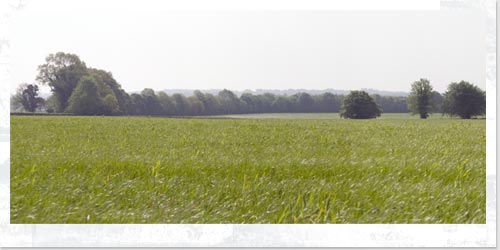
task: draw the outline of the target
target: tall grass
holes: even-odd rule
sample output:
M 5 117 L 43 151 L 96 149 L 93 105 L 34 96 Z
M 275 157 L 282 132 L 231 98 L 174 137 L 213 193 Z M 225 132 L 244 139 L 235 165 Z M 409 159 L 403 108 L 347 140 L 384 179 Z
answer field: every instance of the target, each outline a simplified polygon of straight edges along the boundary
M 105 117 L 11 117 L 11 223 L 485 223 L 485 120 L 409 120 L 401 119 L 355 121 L 351 120 L 286 120 L 222 119 L 184 119 Z

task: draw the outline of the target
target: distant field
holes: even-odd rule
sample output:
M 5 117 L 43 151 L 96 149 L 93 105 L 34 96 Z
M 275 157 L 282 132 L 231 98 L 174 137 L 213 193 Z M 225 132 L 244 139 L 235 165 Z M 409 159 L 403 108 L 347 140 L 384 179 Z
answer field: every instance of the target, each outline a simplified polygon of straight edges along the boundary
M 11 116 L 11 223 L 485 223 L 485 120 L 434 119 L 396 119 L 352 120 L 337 119 L 338 114 L 310 114 L 318 120 L 302 119 L 309 114 L 273 114 L 274 117 L 295 119 L 184 119 L 129 117 L 39 117 Z
M 238 118 L 264 119 L 311 119 L 328 120 L 332 120 L 341 119 L 339 113 L 264 113 L 260 114 L 246 114 L 228 115 L 210 116 L 213 117 Z M 418 115 L 413 115 L 406 113 L 385 113 L 378 117 L 377 120 L 394 119 L 401 119 L 405 120 L 410 119 L 420 119 Z M 450 119 L 449 117 L 438 114 L 433 114 L 427 119 Z

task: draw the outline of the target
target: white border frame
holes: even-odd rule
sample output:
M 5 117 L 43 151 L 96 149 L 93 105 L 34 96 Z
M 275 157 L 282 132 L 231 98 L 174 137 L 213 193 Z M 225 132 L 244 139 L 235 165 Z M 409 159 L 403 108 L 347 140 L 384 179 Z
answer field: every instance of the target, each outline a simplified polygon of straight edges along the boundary
M 255 10 L 259 9 L 294 10 L 424 10 L 476 8 L 483 10 L 487 16 L 486 55 L 486 76 L 487 110 L 486 126 L 487 140 L 487 186 L 487 223 L 471 225 L 434 225 L 404 225 L 382 224 L 351 225 L 347 224 L 335 225 L 322 224 L 282 225 L 265 224 L 245 225 L 226 224 L 202 225 L 183 224 L 145 225 L 10 225 L 9 161 L 10 157 L 10 133 L 9 98 L 10 92 L 8 28 L 9 19 L 16 9 L 22 7 L 21 0 L 3 0 L 0 4 L 0 24 L 0 247 L 152 247 L 162 246 L 175 247 L 310 247 L 366 247 L 375 246 L 408 247 L 440 247 L 449 246 L 472 247 L 496 247 L 496 60 L 496 0 L 444 0 L 440 2 L 436 0 L 336 0 L 209 0 L 181 0 L 163 1 L 172 9 L 194 9 Z

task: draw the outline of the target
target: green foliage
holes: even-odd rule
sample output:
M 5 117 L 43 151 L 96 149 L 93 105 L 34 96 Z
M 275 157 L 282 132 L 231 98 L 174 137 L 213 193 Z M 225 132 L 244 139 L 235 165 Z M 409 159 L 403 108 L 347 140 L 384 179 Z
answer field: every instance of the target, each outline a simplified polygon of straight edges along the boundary
M 408 97 L 407 101 L 409 110 L 414 114 L 419 114 L 421 119 L 426 119 L 432 111 L 433 104 L 432 106 L 433 89 L 428 80 L 426 79 L 420 79 L 419 81 L 415 81 L 411 86 L 411 91 Z
M 447 114 L 451 116 L 458 116 L 463 119 L 469 119 L 474 116 L 484 115 L 486 111 L 486 93 L 482 90 L 476 86 L 464 81 L 457 83 L 452 83 L 449 85 L 447 90 L 444 94 L 443 113 Z
M 119 102 L 116 97 L 114 91 L 101 79 L 97 80 L 92 76 L 83 76 L 73 92 L 69 100 L 69 105 L 66 110 L 66 112 L 78 115 L 115 115 L 122 114 Z
M 58 108 L 58 112 L 64 111 L 68 105 L 68 101 L 73 91 L 82 77 L 87 74 L 87 69 L 85 63 L 81 61 L 77 55 L 68 53 L 58 52 L 58 53 L 49 55 L 45 58 L 46 63 L 38 67 L 38 73 L 36 80 L 42 84 L 47 85 L 50 87 L 58 103 L 56 107 Z
M 11 101 L 13 102 L 13 107 L 21 106 L 25 111 L 30 112 L 35 112 L 39 108 L 40 108 L 44 105 L 45 101 L 44 99 L 38 96 L 39 87 L 37 85 L 29 84 L 21 84 L 18 88 L 16 94 L 12 97 Z
M 171 116 L 175 114 L 175 105 L 172 100 L 172 98 L 168 96 L 165 92 L 159 92 L 158 96 L 158 100 L 160 104 L 164 115 L 166 115 Z
M 238 113 L 238 109 L 239 111 L 240 109 L 241 104 L 239 98 L 232 92 L 226 89 L 224 89 L 218 93 L 218 96 L 220 101 L 222 112 L 228 114 L 234 113 Z
M 200 115 L 204 114 L 205 107 L 204 106 L 203 102 L 202 102 L 195 96 L 191 96 L 187 98 L 189 103 L 189 110 L 188 114 L 191 115 Z
M 315 103 L 316 108 L 314 109 L 320 112 L 339 112 L 342 101 L 342 97 L 328 92 L 317 96 L 313 96 L 316 98 Z
M 298 109 L 299 112 L 310 112 L 314 110 L 314 99 L 307 93 L 299 93 L 295 95 L 296 97 Z
M 340 115 L 342 118 L 359 119 L 369 119 L 379 117 L 382 111 L 378 105 L 375 101 L 367 92 L 363 91 L 351 91 L 350 94 L 345 97 L 340 111 Z
M 204 99 L 203 99 L 205 110 L 205 114 L 211 115 L 220 113 L 221 108 L 221 104 L 219 99 L 217 97 L 212 94 L 204 94 Z
M 278 96 L 274 102 L 272 104 L 272 111 L 274 112 L 281 113 L 288 112 L 292 111 L 294 107 L 293 108 L 294 103 L 288 98 L 284 96 Z
M 294 120 L 298 119 L 315 120 L 339 120 L 344 119 L 339 116 L 339 113 L 257 113 L 255 114 L 238 114 L 220 115 L 210 116 L 210 118 L 234 118 L 243 119 L 241 118 L 250 119 L 287 119 Z M 420 118 L 412 116 L 407 113 L 385 113 L 380 117 L 376 120 L 415 120 Z M 435 114 L 431 114 L 428 119 L 449 119 L 451 118 L 440 115 Z
M 307 93 L 299 93 L 289 96 L 279 96 L 269 93 L 254 95 L 246 93 L 239 97 L 227 89 L 222 90 L 216 96 L 195 91 L 193 96 L 186 97 L 180 94 L 174 94 L 170 97 L 164 93 L 156 93 L 151 89 L 146 88 L 141 93 L 128 95 L 113 77 L 111 73 L 99 69 L 87 68 L 84 62 L 80 60 L 78 56 L 73 54 L 59 52 L 46 57 L 46 63 L 38 67 L 37 81 L 50 87 L 53 93 L 47 102 L 47 110 L 58 112 L 76 110 L 86 113 L 93 109 L 94 114 L 113 115 L 121 115 L 192 116 L 207 115 L 284 112 L 288 113 L 319 112 L 340 112 L 341 117 L 345 118 L 360 119 L 374 118 L 380 116 L 382 109 L 387 113 L 405 112 L 409 110 L 423 118 L 427 118 L 431 112 L 440 112 L 464 118 L 485 114 L 485 92 L 466 82 L 452 83 L 444 96 L 433 90 L 427 79 L 421 79 L 413 83 L 411 93 L 408 98 L 376 95 L 372 97 L 363 91 L 353 91 L 346 97 L 329 93 L 313 96 Z M 74 102 L 70 108 L 68 100 L 73 94 L 77 85 L 84 76 L 91 76 L 97 88 L 98 108 L 93 107 L 75 107 Z M 41 106 L 44 101 L 40 98 L 32 98 L 35 91 L 27 91 L 12 97 L 11 108 L 16 111 L 24 101 L 24 110 L 35 110 L 34 106 Z M 39 103 L 35 105 L 25 97 L 31 95 L 30 99 Z M 89 102 L 80 100 L 76 103 L 84 104 Z M 81 97 L 82 93 L 76 95 Z
M 52 94 L 52 95 L 48 97 L 45 103 L 46 109 L 46 110 L 48 113 L 52 113 L 56 112 L 61 109 L 59 105 L 59 102 L 56 97 L 55 94 Z
M 59 112 L 74 110 L 86 111 L 90 110 L 94 110 L 96 114 L 114 115 L 127 113 L 130 100 L 128 95 L 115 80 L 110 72 L 92 68 L 87 68 L 84 62 L 76 55 L 62 52 L 57 53 L 49 55 L 46 59 L 46 63 L 38 67 L 38 71 L 37 81 L 43 84 L 50 86 L 53 95 L 51 96 L 50 109 Z M 69 99 L 74 93 L 74 91 L 81 79 L 86 76 L 90 76 L 97 87 L 98 91 L 99 102 L 104 105 L 97 109 L 94 107 L 75 107 L 74 103 L 70 109 Z
M 187 99 L 184 95 L 180 94 L 173 94 L 172 97 L 175 107 L 176 115 L 185 115 L 188 113 L 189 109 L 189 103 Z
M 84 76 L 79 82 L 68 101 L 69 105 L 66 112 L 72 113 L 78 115 L 91 115 L 102 114 L 102 110 L 103 104 L 102 100 L 99 95 L 98 86 L 94 78 L 88 76 Z
M 145 88 L 141 93 L 143 99 L 144 109 L 144 114 L 147 115 L 160 115 L 163 113 L 161 104 L 153 89 L 147 88 Z
M 31 117 L 11 116 L 11 137 L 10 222 L 14 224 L 23 223 L 287 223 L 445 223 L 454 224 L 486 222 L 486 138 L 484 120 L 432 119 L 423 122 L 418 119 L 376 120 L 300 120 L 280 119 L 264 120 L 242 119 L 179 119 L 124 117 Z
M 398 96 L 381 96 L 377 94 L 375 94 L 371 97 L 373 97 L 375 101 L 381 108 L 384 112 L 385 113 L 399 113 L 408 112 L 407 102 L 407 98 L 406 97 Z
M 432 94 L 431 102 L 432 104 L 432 108 L 431 113 L 442 113 L 443 111 L 443 107 L 444 97 L 439 92 L 435 91 L 433 91 Z
M 102 105 L 103 103 L 102 110 L 102 114 L 109 114 L 107 115 L 119 114 L 120 112 L 118 101 L 113 93 L 109 93 L 111 94 L 107 94 L 102 100 Z
M 87 67 L 85 63 L 75 54 L 60 52 L 47 56 L 45 64 L 38 66 L 37 82 L 50 86 L 52 93 L 51 99 L 47 107 L 50 111 L 60 112 L 80 109 L 85 110 L 95 110 L 93 114 L 114 115 L 123 115 L 188 116 L 253 113 L 286 112 L 338 112 L 344 96 L 327 93 L 314 96 L 307 93 L 299 93 L 289 96 L 279 96 L 269 93 L 259 95 L 245 94 L 239 97 L 229 90 L 225 89 L 221 91 L 216 95 L 202 93 L 196 90 L 193 96 L 184 96 L 180 94 L 174 94 L 170 96 L 157 94 L 151 89 L 144 89 L 140 94 L 134 93 L 130 95 L 125 92 L 114 78 L 111 73 L 104 70 Z M 102 106 L 98 109 L 82 107 L 78 108 L 73 105 L 70 110 L 68 102 L 80 79 L 85 76 L 89 76 L 93 78 L 98 90 L 98 95 Z M 376 98 L 388 112 L 405 112 L 407 107 L 401 107 L 401 101 L 390 97 L 380 97 Z M 12 101 L 12 107 L 16 109 L 16 103 Z
M 100 96 L 105 97 L 111 94 L 116 100 L 118 104 L 118 108 L 113 112 L 109 114 L 126 114 L 128 111 L 129 100 L 129 96 L 121 87 L 113 77 L 111 73 L 106 71 L 92 68 L 89 68 L 87 71 L 88 75 L 92 76 L 96 81 L 98 83 Z
M 129 113 L 132 115 L 143 115 L 146 113 L 145 108 L 145 104 L 142 95 L 135 93 L 134 93 L 130 95 L 130 105 L 128 108 Z

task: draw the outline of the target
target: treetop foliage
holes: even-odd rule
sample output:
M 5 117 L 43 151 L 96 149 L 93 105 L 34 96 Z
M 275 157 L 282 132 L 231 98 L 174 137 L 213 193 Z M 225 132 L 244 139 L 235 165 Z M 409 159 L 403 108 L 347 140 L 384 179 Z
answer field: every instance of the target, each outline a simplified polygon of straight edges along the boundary
M 36 79 L 39 83 L 50 87 L 52 94 L 47 100 L 45 105 L 47 112 L 70 113 L 92 115 L 141 115 L 174 116 L 211 115 L 255 113 L 292 113 L 315 112 L 340 112 L 342 117 L 346 118 L 361 119 L 378 117 L 382 111 L 389 113 L 404 113 L 409 111 L 420 114 L 422 118 L 427 117 L 429 113 L 442 111 L 451 115 L 457 115 L 464 118 L 484 113 L 483 101 L 479 98 L 470 98 L 465 96 L 482 97 L 485 93 L 476 87 L 476 92 L 464 91 L 469 94 L 462 94 L 463 82 L 452 84 L 444 96 L 433 90 L 428 80 L 421 79 L 412 84 L 412 94 L 408 97 L 383 96 L 376 94 L 371 96 L 364 91 L 352 91 L 346 96 L 329 92 L 313 95 L 303 92 L 290 95 L 278 95 L 270 93 L 258 94 L 244 93 L 239 97 L 230 90 L 225 89 L 216 94 L 204 93 L 198 90 L 194 92 L 192 96 L 185 96 L 179 93 L 170 95 L 162 91 L 156 92 L 152 89 L 146 88 L 139 93 L 128 93 L 123 90 L 111 73 L 104 70 L 88 67 L 77 55 L 63 52 L 48 55 L 44 63 L 38 67 L 38 74 Z M 25 111 L 34 110 L 33 100 L 39 101 L 37 108 L 41 107 L 41 98 L 35 99 L 33 93 L 38 92 L 38 87 L 13 97 L 12 103 L 24 96 L 31 96 L 32 104 L 25 106 Z M 483 107 L 478 110 L 465 107 L 463 99 L 470 104 L 475 103 Z M 83 104 L 87 107 L 77 107 Z

